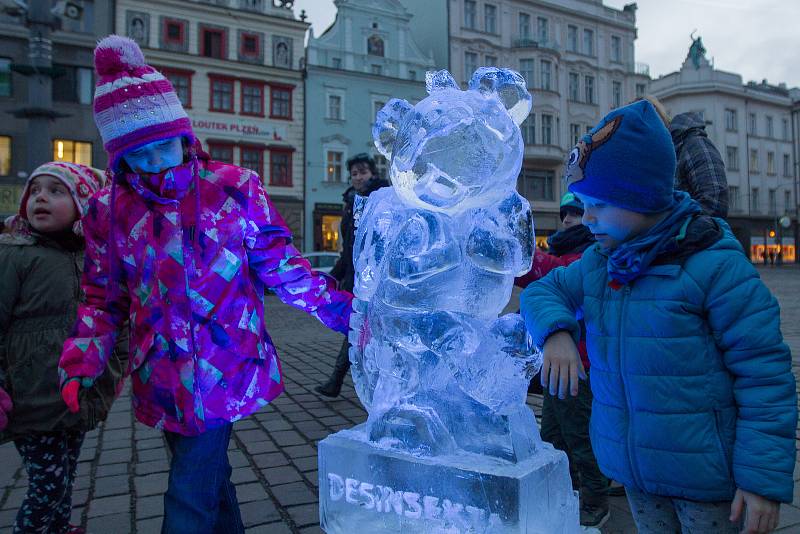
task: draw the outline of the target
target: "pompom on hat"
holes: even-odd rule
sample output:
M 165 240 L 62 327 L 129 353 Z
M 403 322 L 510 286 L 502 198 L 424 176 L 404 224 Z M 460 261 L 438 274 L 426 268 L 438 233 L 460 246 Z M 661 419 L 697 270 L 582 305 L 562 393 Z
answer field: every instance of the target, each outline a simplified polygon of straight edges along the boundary
M 153 142 L 177 136 L 186 137 L 188 146 L 196 142 L 190 121 L 171 83 L 158 71 L 146 63 L 143 53 L 135 41 L 118 35 L 111 35 L 101 39 L 94 52 L 95 67 L 97 74 L 97 83 L 94 98 L 94 118 L 109 158 L 109 167 L 113 173 L 118 171 L 122 155 L 129 151 Z

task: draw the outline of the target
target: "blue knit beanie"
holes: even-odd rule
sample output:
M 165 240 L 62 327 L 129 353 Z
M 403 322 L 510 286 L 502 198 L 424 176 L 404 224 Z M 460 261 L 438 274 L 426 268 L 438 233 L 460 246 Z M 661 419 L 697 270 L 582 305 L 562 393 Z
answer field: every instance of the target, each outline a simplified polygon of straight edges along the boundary
M 672 207 L 676 157 L 671 136 L 652 104 L 643 100 L 615 110 L 604 117 L 597 126 L 582 138 L 571 152 L 566 165 L 565 177 L 569 191 L 590 196 L 621 208 L 641 213 L 660 213 Z

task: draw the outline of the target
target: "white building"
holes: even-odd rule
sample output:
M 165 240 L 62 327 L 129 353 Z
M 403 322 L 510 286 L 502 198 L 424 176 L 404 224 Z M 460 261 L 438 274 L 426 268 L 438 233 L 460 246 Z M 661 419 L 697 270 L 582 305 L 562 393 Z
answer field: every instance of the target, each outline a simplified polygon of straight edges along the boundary
M 135 39 L 142 47 L 148 61 L 170 79 L 193 123 L 194 131 L 213 158 L 250 168 L 259 173 L 272 200 L 299 242 L 303 239 L 304 151 L 304 89 L 302 73 L 303 42 L 308 23 L 296 19 L 288 2 L 283 8 L 270 0 L 118 0 L 116 4 L 116 31 Z
M 763 261 L 766 241 L 768 254 L 782 252 L 783 261 L 796 261 L 797 205 L 797 176 L 796 167 L 798 126 L 792 111 L 800 101 L 800 88 L 788 89 L 785 84 L 771 85 L 764 81 L 743 83 L 740 75 L 714 69 L 705 56 L 687 57 L 680 70 L 651 81 L 650 92 L 662 101 L 671 116 L 691 110 L 702 114 L 706 122 L 706 131 L 725 161 L 730 203 L 728 222 L 753 261 Z M 789 216 L 794 230 L 782 226 L 779 219 L 784 216 Z
M 521 127 L 526 144 L 524 162 L 518 185 L 519 192 L 531 201 L 534 211 L 538 243 L 558 228 L 558 204 L 564 190 L 561 178 L 566 155 L 580 136 L 589 130 L 610 110 L 645 94 L 649 83 L 646 66 L 635 63 L 634 44 L 636 37 L 636 5 L 631 3 L 620 10 L 604 6 L 601 0 L 562 0 L 557 3 L 537 0 L 449 0 L 450 67 L 456 80 L 464 85 L 478 66 L 506 66 L 517 70 L 526 78 L 530 92 L 534 95 L 533 112 Z

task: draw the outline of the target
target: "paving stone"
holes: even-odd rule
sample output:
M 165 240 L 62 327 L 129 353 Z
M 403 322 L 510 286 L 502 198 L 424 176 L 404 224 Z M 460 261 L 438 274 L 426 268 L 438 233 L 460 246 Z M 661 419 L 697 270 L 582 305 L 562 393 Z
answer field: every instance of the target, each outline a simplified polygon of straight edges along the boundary
M 16 508 L 5 510 L 0 511 L 0 528 L 8 527 L 13 525 L 18 511 L 18 506 Z
M 281 517 L 277 509 L 271 501 L 248 502 L 240 505 L 241 513 L 245 527 L 248 527 L 265 523 L 280 521 Z
M 230 480 L 235 484 L 250 482 L 254 482 L 258 480 L 257 476 L 250 467 L 244 467 L 242 468 L 237 468 L 232 470 L 232 474 Z
M 130 513 L 117 513 L 119 514 L 107 515 L 91 518 L 87 522 L 86 531 L 92 533 L 122 533 L 131 531 L 131 517 Z
M 166 492 L 168 481 L 168 473 L 158 473 L 141 476 L 134 477 L 134 485 L 137 497 L 152 495 L 162 494 Z
M 126 474 L 122 475 L 118 475 L 105 477 L 101 477 L 94 479 L 94 498 L 115 495 L 128 494 L 130 493 L 129 482 L 129 476 Z
M 141 534 L 156 534 L 160 532 L 162 525 L 163 517 L 154 517 L 156 518 L 147 519 L 136 522 L 137 532 Z
M 315 503 L 313 504 L 306 504 L 287 508 L 288 513 L 297 526 L 300 527 L 315 525 L 319 524 L 319 505 Z
M 277 452 L 273 453 L 269 453 L 252 456 L 254 463 L 260 468 L 269 468 L 284 465 L 288 465 L 289 461 L 283 453 Z
M 158 460 L 154 461 L 147 461 L 140 463 L 136 464 L 135 470 L 137 475 L 144 475 L 154 473 L 166 472 L 170 470 L 169 463 L 165 460 Z
M 287 506 L 317 502 L 317 494 L 312 492 L 304 482 L 296 482 L 277 486 L 273 486 L 269 489 L 282 506 Z
M 102 433 L 104 446 L 108 442 L 119 440 L 126 440 L 130 441 L 133 436 L 132 428 L 131 430 L 129 423 L 126 423 L 123 427 L 118 429 L 112 430 L 106 430 Z
M 136 520 L 146 519 L 163 515 L 164 500 L 162 495 L 140 496 L 136 499 Z
M 300 532 L 303 534 L 325 534 L 323 530 L 318 526 L 311 526 L 309 527 L 303 528 Z
M 238 468 L 242 467 L 249 466 L 249 460 L 243 452 L 239 450 L 229 451 L 228 456 L 230 465 L 234 468 Z
M 118 496 L 95 498 L 88 505 L 88 517 L 90 518 L 118 514 L 128 514 L 130 510 L 131 495 L 118 495 Z M 111 532 L 111 530 L 105 529 L 96 529 L 95 532 Z
M 262 469 L 261 472 L 271 487 L 274 486 L 302 480 L 302 477 L 299 471 L 293 467 L 289 466 L 283 466 L 281 467 L 277 467 L 266 469 Z
M 160 448 L 164 448 L 164 443 L 163 439 L 159 437 L 160 438 L 140 439 L 136 439 L 136 447 L 137 451 L 141 451 L 149 449 Z
M 271 436 L 279 447 L 283 447 L 304 444 L 306 441 L 301 435 L 294 431 L 278 431 L 276 432 L 270 432 Z
M 267 524 L 257 525 L 247 529 L 247 534 L 293 534 L 293 531 L 286 524 L 282 523 L 269 523 Z
M 310 471 L 317 469 L 318 464 L 318 460 L 317 456 L 309 456 L 311 457 L 293 458 L 292 461 L 296 468 L 302 472 Z
M 137 457 L 139 462 L 167 461 L 168 457 L 167 451 L 162 447 L 160 448 L 154 448 L 143 450 L 137 452 Z
M 237 499 L 239 503 L 268 500 L 269 497 L 266 491 L 260 482 L 248 483 L 235 486 Z
M 108 451 L 102 451 L 99 460 L 99 465 L 101 465 L 128 462 L 132 460 L 132 452 L 130 448 L 125 449 L 119 449 Z
M 104 477 L 113 475 L 126 474 L 128 470 L 128 464 L 124 463 L 117 464 L 111 464 L 99 466 L 97 467 L 95 476 L 100 477 Z
M 298 445 L 296 446 L 284 447 L 282 451 L 292 458 L 296 458 L 312 456 L 317 456 L 317 450 L 312 447 L 308 445 Z

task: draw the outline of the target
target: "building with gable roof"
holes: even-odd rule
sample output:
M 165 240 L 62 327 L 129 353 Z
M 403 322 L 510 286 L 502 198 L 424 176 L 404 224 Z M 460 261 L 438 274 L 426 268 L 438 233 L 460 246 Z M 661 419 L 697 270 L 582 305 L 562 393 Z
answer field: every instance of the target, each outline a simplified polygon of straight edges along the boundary
M 399 0 L 335 0 L 337 14 L 334 23 L 318 37 L 310 34 L 306 52 L 306 119 L 305 150 L 306 156 L 305 229 L 304 251 L 320 250 L 337 251 L 339 246 L 339 228 L 343 205 L 342 195 L 349 186 L 349 173 L 345 162 L 356 154 L 367 153 L 376 159 L 379 173 L 386 177 L 386 162 L 373 146 L 371 129 L 377 113 L 390 98 L 402 98 L 414 103 L 426 96 L 425 72 L 436 67 L 433 56 L 422 52 L 412 36 L 410 23 L 412 15 Z

